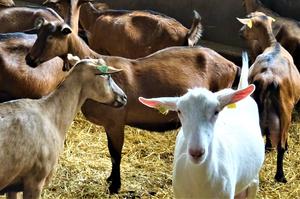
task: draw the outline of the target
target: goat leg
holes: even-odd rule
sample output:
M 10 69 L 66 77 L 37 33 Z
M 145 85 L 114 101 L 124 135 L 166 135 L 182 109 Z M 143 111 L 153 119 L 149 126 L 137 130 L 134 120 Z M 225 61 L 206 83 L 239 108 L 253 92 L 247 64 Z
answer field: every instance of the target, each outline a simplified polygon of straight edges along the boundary
M 284 174 L 283 167 L 283 162 L 284 154 L 286 150 L 286 149 L 282 147 L 280 143 L 279 143 L 277 147 L 277 168 L 275 177 L 276 181 L 284 183 L 288 182 L 287 181 Z
M 124 142 L 124 125 L 119 125 L 119 129 L 115 126 L 111 128 L 105 128 L 107 136 L 109 152 L 110 152 L 112 165 L 112 170 L 110 175 L 106 181 L 110 182 L 109 191 L 110 194 L 118 193 L 119 190 L 121 186 L 120 168 L 121 158 L 121 153 Z

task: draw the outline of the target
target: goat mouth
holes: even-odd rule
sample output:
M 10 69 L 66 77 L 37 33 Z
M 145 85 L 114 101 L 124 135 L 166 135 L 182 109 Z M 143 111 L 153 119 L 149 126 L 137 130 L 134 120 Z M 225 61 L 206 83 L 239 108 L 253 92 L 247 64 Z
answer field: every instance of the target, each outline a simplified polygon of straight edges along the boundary
M 127 103 L 127 97 L 125 96 L 117 96 L 117 97 L 113 103 L 113 106 L 117 108 L 119 108 L 125 106 Z

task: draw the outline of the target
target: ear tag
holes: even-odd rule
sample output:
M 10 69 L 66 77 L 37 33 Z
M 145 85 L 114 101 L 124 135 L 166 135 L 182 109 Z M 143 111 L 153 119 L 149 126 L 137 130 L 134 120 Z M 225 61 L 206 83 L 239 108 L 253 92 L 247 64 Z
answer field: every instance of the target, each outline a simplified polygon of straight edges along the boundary
M 103 73 L 107 73 L 108 71 L 108 66 L 104 65 L 100 65 L 96 67 L 98 68 L 97 69 Z
M 252 20 L 249 20 L 249 21 L 246 25 L 251 29 L 253 25 L 252 22 Z
M 168 114 L 168 112 L 169 110 L 162 106 L 159 105 L 154 108 L 158 109 L 159 112 L 164 115 Z
M 232 104 L 227 105 L 227 108 L 234 109 L 236 108 L 236 103 L 232 103 Z

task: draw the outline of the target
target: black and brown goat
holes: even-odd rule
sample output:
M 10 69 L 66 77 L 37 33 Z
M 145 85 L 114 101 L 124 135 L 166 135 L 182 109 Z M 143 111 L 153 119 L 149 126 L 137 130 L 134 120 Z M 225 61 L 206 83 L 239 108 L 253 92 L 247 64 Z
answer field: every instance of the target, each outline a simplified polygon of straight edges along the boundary
M 262 54 L 258 55 L 250 69 L 249 82 L 255 84 L 256 86 L 253 96 L 257 103 L 259 108 L 260 118 L 260 124 L 262 132 L 266 135 L 266 150 L 268 150 L 272 147 L 277 147 L 277 169 L 275 179 L 280 182 L 286 182 L 286 180 L 283 169 L 283 162 L 284 154 L 287 149 L 288 130 L 291 122 L 291 115 L 295 104 L 299 101 L 300 93 L 300 76 L 298 71 L 289 52 L 282 47 L 280 43 L 276 41 L 275 37 L 272 32 L 272 23 L 274 19 L 260 12 L 254 12 L 247 16 L 250 18 L 242 19 L 238 20 L 244 24 L 245 24 L 241 30 L 241 35 L 246 39 L 250 41 L 254 40 L 259 42 L 258 43 L 263 50 Z

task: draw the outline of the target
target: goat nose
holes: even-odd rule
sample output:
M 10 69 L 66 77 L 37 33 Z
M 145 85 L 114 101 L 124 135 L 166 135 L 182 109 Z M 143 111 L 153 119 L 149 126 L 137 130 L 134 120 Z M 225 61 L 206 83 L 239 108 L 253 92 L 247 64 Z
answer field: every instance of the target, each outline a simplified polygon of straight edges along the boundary
M 26 64 L 34 68 L 38 66 L 37 65 L 31 57 L 30 54 L 27 54 L 25 58 Z
M 200 159 L 203 155 L 204 155 L 205 151 L 204 149 L 189 149 L 189 154 L 196 160 Z

